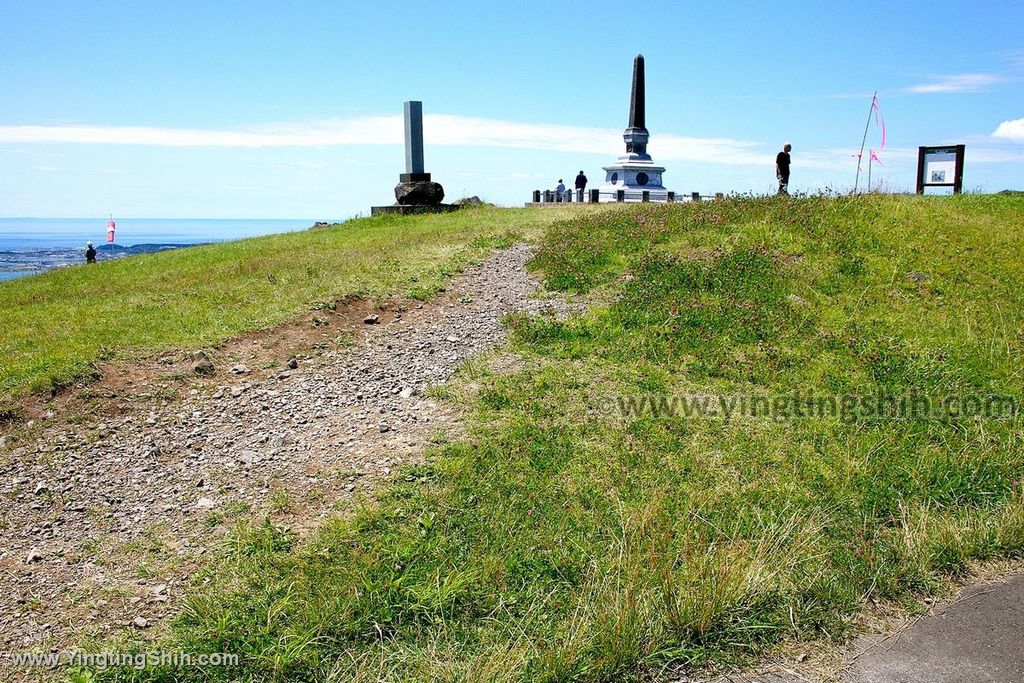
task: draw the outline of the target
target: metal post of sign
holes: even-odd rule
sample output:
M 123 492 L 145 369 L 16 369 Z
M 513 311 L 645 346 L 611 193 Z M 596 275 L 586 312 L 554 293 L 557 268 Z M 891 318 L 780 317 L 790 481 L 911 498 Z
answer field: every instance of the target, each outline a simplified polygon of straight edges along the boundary
M 923 146 L 919 147 L 917 173 L 916 193 L 921 196 L 924 192 L 924 181 L 925 159 L 926 147 Z
M 965 152 L 965 145 L 961 144 L 956 146 L 956 157 L 954 179 L 954 186 L 953 190 L 954 194 L 959 194 L 962 192 L 963 176 Z

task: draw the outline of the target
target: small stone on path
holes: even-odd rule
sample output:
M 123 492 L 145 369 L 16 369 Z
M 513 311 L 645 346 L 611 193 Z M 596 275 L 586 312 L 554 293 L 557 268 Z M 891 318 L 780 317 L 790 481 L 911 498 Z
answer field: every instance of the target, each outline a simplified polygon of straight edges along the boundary
M 215 369 L 214 366 L 204 352 L 200 351 L 195 354 L 192 369 L 194 373 L 203 375 L 213 373 Z

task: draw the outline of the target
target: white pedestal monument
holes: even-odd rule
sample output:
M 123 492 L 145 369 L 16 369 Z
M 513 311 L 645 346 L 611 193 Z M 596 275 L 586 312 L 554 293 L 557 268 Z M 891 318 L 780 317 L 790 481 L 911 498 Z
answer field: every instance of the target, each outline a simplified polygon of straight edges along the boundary
M 666 168 L 655 165 L 647 151 L 649 133 L 645 126 L 645 89 L 644 56 L 637 55 L 634 62 L 629 121 L 629 125 L 624 132 L 623 137 L 626 144 L 626 153 L 613 164 L 602 168 L 606 173 L 605 183 L 601 185 L 599 198 L 601 202 L 639 202 L 643 201 L 660 202 L 669 201 L 669 191 L 663 186 L 662 175 Z

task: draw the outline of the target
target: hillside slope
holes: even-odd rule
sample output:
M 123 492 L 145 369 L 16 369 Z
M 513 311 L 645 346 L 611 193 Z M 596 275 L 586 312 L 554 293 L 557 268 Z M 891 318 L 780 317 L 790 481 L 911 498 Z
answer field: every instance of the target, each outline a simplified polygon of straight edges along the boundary
M 278 325 L 315 306 L 348 296 L 382 297 L 406 294 L 424 299 L 436 291 L 445 277 L 494 246 L 496 238 L 504 238 L 511 221 L 522 236 L 535 235 L 561 213 L 535 210 L 500 210 L 486 207 L 445 214 L 402 219 L 390 216 L 351 220 L 341 225 L 147 255 L 55 270 L 44 274 L 0 284 L 0 397 L 17 397 L 33 391 L 48 391 L 97 374 L 97 363 L 113 360 L 130 364 L 136 357 L 172 349 L 192 349 L 215 345 L 233 336 Z
M 1023 200 L 1003 197 L 914 198 L 746 199 L 686 206 L 642 206 L 559 222 L 546 232 L 532 265 L 550 288 L 588 295 L 591 310 L 568 320 L 522 315 L 508 320 L 522 365 L 509 373 L 468 367 L 463 387 L 438 393 L 473 404 L 470 439 L 438 448 L 427 465 L 404 471 L 377 504 L 328 524 L 308 544 L 268 523 L 240 530 L 181 615 L 168 646 L 186 651 L 242 653 L 241 669 L 160 668 L 106 673 L 113 679 L 178 680 L 642 680 L 662 671 L 747 660 L 785 642 L 840 639 L 869 600 L 910 605 L 915 595 L 941 589 L 948 576 L 968 572 L 975 561 L 1024 553 L 1024 452 L 1019 412 L 1024 329 Z

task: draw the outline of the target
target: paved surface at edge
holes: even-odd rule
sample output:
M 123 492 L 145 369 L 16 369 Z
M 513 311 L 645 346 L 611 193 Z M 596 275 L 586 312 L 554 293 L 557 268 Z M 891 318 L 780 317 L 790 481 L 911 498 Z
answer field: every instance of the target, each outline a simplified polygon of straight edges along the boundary
M 862 636 L 856 639 L 845 656 L 841 669 L 826 675 L 814 673 L 802 666 L 769 665 L 760 671 L 725 675 L 712 679 L 714 683 L 1024 683 L 1024 573 L 1016 573 L 999 580 L 965 588 L 955 600 L 936 606 L 932 612 L 891 633 Z
M 1017 574 L 1004 581 L 967 588 L 952 604 L 937 608 L 933 614 L 925 616 L 898 635 L 863 638 L 858 641 L 845 679 L 851 683 L 1020 683 L 1024 682 L 1024 574 Z

